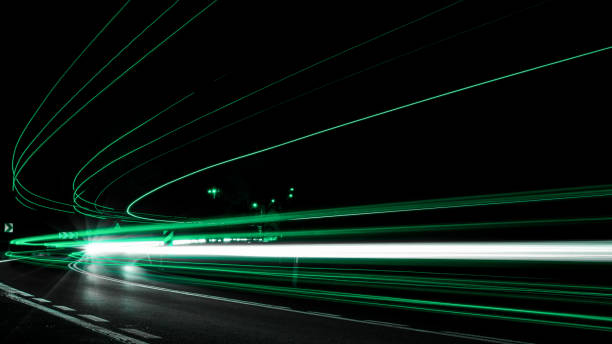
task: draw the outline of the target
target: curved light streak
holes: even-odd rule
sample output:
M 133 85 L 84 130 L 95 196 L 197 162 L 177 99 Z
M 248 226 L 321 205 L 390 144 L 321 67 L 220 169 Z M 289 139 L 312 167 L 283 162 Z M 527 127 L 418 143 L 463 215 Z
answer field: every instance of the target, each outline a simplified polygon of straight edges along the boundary
M 126 209 L 126 213 L 134 217 L 144 220 L 165 222 L 168 220 L 162 220 L 150 217 L 142 217 L 135 214 L 132 210 L 135 204 L 154 193 L 170 185 L 205 171 L 220 166 L 239 160 L 253 156 L 282 147 L 316 136 L 367 120 L 378 117 L 400 110 L 458 93 L 493 83 L 502 80 L 517 76 L 581 58 L 610 50 L 612 46 L 608 46 L 603 48 L 562 59 L 495 78 L 443 93 L 390 109 L 325 129 L 321 130 L 278 144 L 274 145 L 213 164 L 189 173 L 169 181 L 156 187 L 140 196 L 130 203 Z

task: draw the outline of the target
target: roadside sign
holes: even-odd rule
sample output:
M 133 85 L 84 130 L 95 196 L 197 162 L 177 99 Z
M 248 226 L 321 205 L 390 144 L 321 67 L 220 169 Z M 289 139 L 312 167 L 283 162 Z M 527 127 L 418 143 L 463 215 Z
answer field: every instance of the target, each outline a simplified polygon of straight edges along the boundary
M 13 223 L 4 223 L 4 232 L 7 233 L 12 233 L 13 231 Z

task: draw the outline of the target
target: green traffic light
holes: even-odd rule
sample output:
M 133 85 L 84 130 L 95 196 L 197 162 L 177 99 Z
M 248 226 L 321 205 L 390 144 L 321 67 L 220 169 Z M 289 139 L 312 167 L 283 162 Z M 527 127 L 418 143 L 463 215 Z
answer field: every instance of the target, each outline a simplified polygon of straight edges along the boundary
M 254 209 L 258 208 L 258 203 L 257 202 L 253 202 L 251 206 L 252 206 L 253 210 Z

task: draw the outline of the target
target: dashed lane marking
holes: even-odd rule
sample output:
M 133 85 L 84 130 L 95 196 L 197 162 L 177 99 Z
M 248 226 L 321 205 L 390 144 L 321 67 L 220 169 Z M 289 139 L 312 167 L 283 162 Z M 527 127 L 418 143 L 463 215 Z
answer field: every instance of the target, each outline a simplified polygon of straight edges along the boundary
M 107 320 L 93 315 L 87 314 L 79 314 L 79 316 L 90 320 L 92 321 L 99 322 L 110 322 Z
M 126 344 L 149 344 L 146 342 L 105 328 L 66 314 L 51 308 L 29 300 L 20 296 L 23 292 L 2 283 L 0 283 L 0 291 L 4 291 L 4 296 L 14 301 L 24 304 L 65 320 L 77 325 L 108 337 L 119 342 Z
M 28 297 L 33 297 L 34 295 L 27 293 L 9 286 L 4 284 L 0 283 L 0 290 L 3 290 L 10 293 L 17 294 L 21 296 Z
M 75 311 L 75 309 L 65 306 L 59 305 L 55 305 L 53 306 L 64 311 Z
M 161 337 L 156 335 L 151 334 L 137 329 L 126 328 L 122 328 L 121 330 L 146 339 L 161 339 Z
M 33 298 L 33 300 L 43 303 L 50 303 L 52 302 L 43 298 Z

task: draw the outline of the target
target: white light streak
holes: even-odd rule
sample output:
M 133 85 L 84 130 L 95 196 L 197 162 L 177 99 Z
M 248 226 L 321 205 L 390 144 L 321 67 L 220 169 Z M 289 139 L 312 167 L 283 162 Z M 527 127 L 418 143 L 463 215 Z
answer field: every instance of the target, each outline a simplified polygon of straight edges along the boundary
M 91 243 L 84 246 L 83 248 L 86 254 L 90 255 L 94 255 L 103 254 L 107 252 L 126 252 L 132 249 L 143 249 L 161 246 L 163 246 L 163 241 L 129 241 L 127 242 L 111 242 Z
M 358 244 L 218 244 L 171 246 L 152 245 L 153 242 L 132 243 L 114 243 L 94 244 L 86 246 L 86 253 L 90 255 L 123 254 L 128 255 L 216 257 L 222 257 L 309 258 L 350 259 L 354 258 L 377 259 L 417 259 L 490 260 L 525 260 L 548 261 L 612 261 L 612 241 L 568 241 L 564 242 L 507 242 L 429 243 Z

